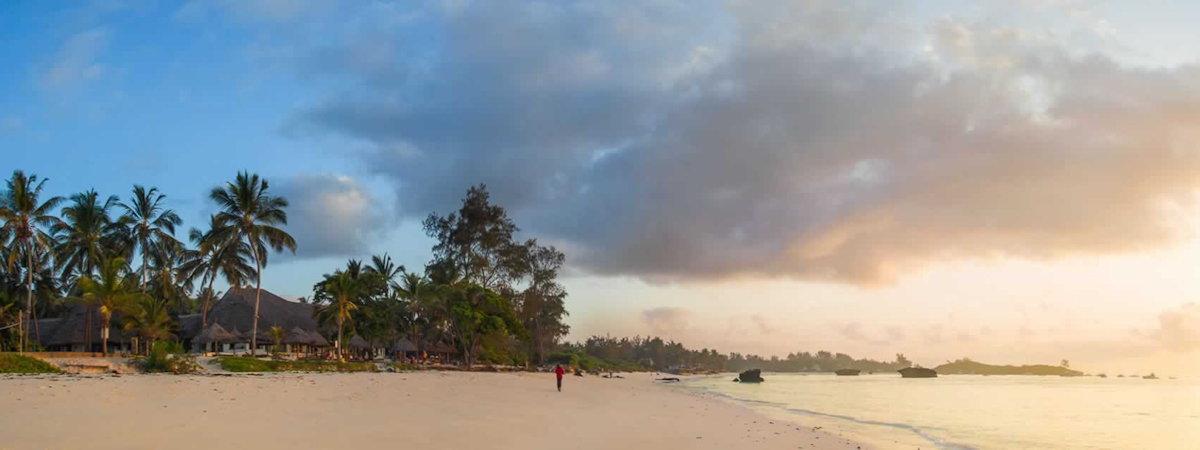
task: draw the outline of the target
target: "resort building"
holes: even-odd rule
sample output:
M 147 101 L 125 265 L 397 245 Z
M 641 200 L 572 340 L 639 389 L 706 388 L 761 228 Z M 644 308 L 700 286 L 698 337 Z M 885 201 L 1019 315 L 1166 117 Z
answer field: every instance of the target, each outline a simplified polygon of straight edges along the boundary
M 199 314 L 180 316 L 181 330 L 179 337 L 185 347 L 195 352 L 244 353 L 249 352 L 255 297 L 255 288 L 230 288 L 213 306 L 204 324 Z M 334 345 L 321 334 L 317 323 L 313 316 L 314 305 L 286 300 L 266 290 L 261 290 L 257 343 L 259 353 L 269 353 L 276 350 L 286 353 L 305 355 L 318 355 Z M 275 327 L 282 331 L 278 336 L 271 331 Z M 277 338 L 281 348 L 275 349 Z

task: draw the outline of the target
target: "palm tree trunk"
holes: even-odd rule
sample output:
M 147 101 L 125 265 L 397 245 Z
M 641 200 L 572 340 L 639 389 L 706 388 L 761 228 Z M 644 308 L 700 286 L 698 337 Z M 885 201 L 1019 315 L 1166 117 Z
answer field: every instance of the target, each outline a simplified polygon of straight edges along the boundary
M 339 360 L 344 360 L 344 349 L 342 348 L 343 332 L 343 319 L 339 313 L 338 320 L 338 333 L 336 346 Z
M 102 315 L 101 322 L 102 320 L 101 336 L 102 352 L 102 356 L 107 356 L 107 346 L 109 334 L 109 328 L 110 318 L 106 316 Z
M 210 307 L 213 295 L 212 287 L 216 277 L 215 273 L 210 274 L 206 274 L 204 282 L 209 286 L 205 294 L 203 303 L 201 306 L 202 326 L 202 330 L 207 327 L 207 314 Z
M 142 258 L 142 263 L 140 269 L 140 273 L 139 278 L 141 283 L 140 287 L 142 292 L 145 292 L 146 288 L 147 280 L 146 270 L 148 259 L 147 250 L 145 241 L 141 242 Z
M 27 265 L 26 269 L 27 281 L 27 302 L 28 324 L 23 331 L 25 336 L 22 345 L 23 352 L 29 344 L 29 340 L 28 336 L 29 332 L 33 327 L 34 320 L 33 307 L 33 269 L 32 244 L 27 242 L 26 248 L 27 254 Z
M 253 252 L 256 265 L 256 292 L 254 308 L 254 314 L 252 323 L 251 346 L 251 357 L 256 356 L 257 330 L 259 315 L 259 311 L 261 296 L 261 274 L 262 268 L 260 259 L 257 250 Z

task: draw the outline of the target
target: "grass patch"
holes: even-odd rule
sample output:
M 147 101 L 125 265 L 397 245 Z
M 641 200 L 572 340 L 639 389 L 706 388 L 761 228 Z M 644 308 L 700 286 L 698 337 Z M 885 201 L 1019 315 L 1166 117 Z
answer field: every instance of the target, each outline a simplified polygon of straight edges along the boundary
M 11 353 L 0 353 L 0 373 L 27 374 L 54 374 L 61 373 L 61 370 L 49 363 L 35 358 L 23 355 Z
M 264 360 L 247 357 L 220 357 L 218 361 L 223 370 L 234 372 L 371 372 L 376 370 L 375 364 L 367 362 L 346 362 L 315 360 L 285 361 L 277 360 Z

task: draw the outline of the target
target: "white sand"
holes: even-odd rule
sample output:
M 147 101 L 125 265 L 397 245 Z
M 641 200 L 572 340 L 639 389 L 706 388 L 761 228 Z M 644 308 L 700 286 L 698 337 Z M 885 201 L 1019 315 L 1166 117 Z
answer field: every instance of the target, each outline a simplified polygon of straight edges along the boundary
M 212 449 L 425 448 L 472 449 L 480 448 L 523 449 L 738 449 L 857 448 L 859 444 L 797 424 L 767 418 L 740 406 L 701 394 L 654 383 L 649 374 L 629 374 L 625 380 L 566 376 L 563 393 L 555 392 L 553 375 L 440 372 L 403 373 L 242 375 L 231 377 L 155 375 L 0 377 L 0 449 Z

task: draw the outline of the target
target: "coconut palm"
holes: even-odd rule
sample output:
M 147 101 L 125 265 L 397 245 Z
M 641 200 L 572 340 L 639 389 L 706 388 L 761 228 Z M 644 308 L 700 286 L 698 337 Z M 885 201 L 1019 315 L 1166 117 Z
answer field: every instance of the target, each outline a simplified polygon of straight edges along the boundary
M 82 293 L 82 299 L 85 303 L 98 308 L 101 316 L 101 345 L 103 355 L 107 355 L 107 345 L 112 316 L 114 312 L 127 310 L 134 302 L 143 301 L 147 296 L 143 293 L 138 291 L 129 278 L 125 259 L 117 257 L 102 261 L 96 276 L 89 275 L 79 279 L 79 286 Z
M 173 237 L 175 228 L 183 222 L 174 211 L 163 206 L 166 196 L 153 187 L 148 189 L 140 185 L 134 185 L 129 203 L 120 202 L 119 204 L 125 211 L 121 220 L 128 228 L 129 237 L 135 249 L 140 252 L 142 262 L 139 272 L 139 287 L 144 291 L 148 280 L 148 265 L 151 253 L 156 250 L 160 250 L 178 246 L 179 242 Z
M 281 351 L 282 341 L 285 335 L 285 331 L 283 327 L 275 325 L 268 330 L 272 340 L 273 344 L 273 352 L 278 353 Z
M 130 306 L 122 322 L 122 329 L 129 333 L 137 336 L 146 342 L 145 349 L 150 349 L 157 340 L 170 339 L 175 335 L 171 332 L 173 323 L 169 310 L 169 302 L 165 300 L 143 295 Z
M 445 329 L 445 322 L 448 312 L 439 300 L 438 293 L 438 287 L 427 278 L 417 273 L 405 272 L 393 286 L 399 297 L 405 301 L 407 322 L 410 338 L 417 346 L 419 350 L 424 351 L 426 344 L 440 340 Z
M 404 266 L 395 264 L 391 257 L 386 254 L 372 256 L 371 264 L 365 269 L 380 275 L 391 291 L 395 292 L 395 280 L 407 271 Z
M 222 209 L 216 215 L 222 241 L 226 239 L 246 243 L 255 266 L 254 276 L 256 284 L 255 303 L 251 334 L 251 355 L 257 352 L 257 330 L 261 293 L 261 274 L 268 261 L 268 249 L 281 253 L 285 248 L 295 253 L 296 245 L 295 239 L 280 227 L 287 224 L 287 199 L 270 195 L 268 180 L 247 172 L 239 172 L 235 180 L 212 190 L 209 197 Z
M 314 287 L 314 300 L 320 305 L 317 313 L 318 319 L 327 322 L 331 320 L 335 322 L 337 327 L 337 339 L 334 344 L 339 358 L 343 358 L 343 342 L 345 325 L 353 320 L 353 314 L 359 307 L 364 298 L 370 294 L 373 283 L 378 274 L 363 272 L 357 274 L 349 270 L 340 270 L 331 275 L 325 275 L 324 279 Z
M 0 200 L 0 226 L 1 234 L 8 237 L 11 246 L 6 259 L 6 266 L 12 271 L 17 265 L 17 260 L 23 257 L 26 276 L 26 310 L 29 325 L 34 324 L 33 277 L 36 257 L 40 251 L 48 252 L 54 240 L 47 230 L 57 225 L 61 221 L 51 213 L 62 202 L 62 198 L 57 196 L 41 201 L 42 191 L 47 180 L 16 170 L 7 182 L 7 188 Z M 28 328 L 22 332 L 21 350 L 26 348 Z
M 230 286 L 241 287 L 254 279 L 254 269 L 247 261 L 249 257 L 248 247 L 243 241 L 232 239 L 231 234 L 224 231 L 218 218 L 214 215 L 210 217 L 210 227 L 206 230 L 192 228 L 189 232 L 189 239 L 196 248 L 181 266 L 184 278 L 189 284 L 199 280 L 200 290 L 202 327 L 207 327 L 207 315 L 215 298 L 214 284 L 218 277 L 223 277 Z
M 112 256 L 115 237 L 119 229 L 110 216 L 109 211 L 118 201 L 114 195 L 102 201 L 95 189 L 70 196 L 71 204 L 61 209 L 62 220 L 50 229 L 56 238 L 55 254 L 60 277 L 68 282 L 73 277 L 89 275 L 93 273 L 100 261 Z

